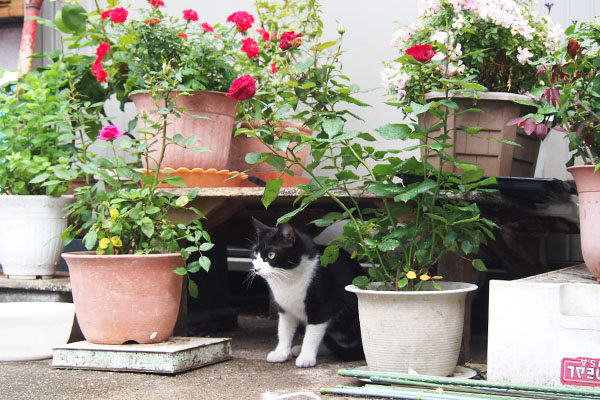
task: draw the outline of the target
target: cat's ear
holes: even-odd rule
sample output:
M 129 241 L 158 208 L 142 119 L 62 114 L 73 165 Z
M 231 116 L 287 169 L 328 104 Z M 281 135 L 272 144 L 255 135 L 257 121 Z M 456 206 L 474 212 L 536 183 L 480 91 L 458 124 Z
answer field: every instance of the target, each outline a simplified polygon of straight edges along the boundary
M 264 224 L 254 217 L 252 217 L 252 223 L 255 228 L 257 235 L 258 235 L 263 232 L 271 230 L 272 228 Z
M 284 244 L 287 245 L 292 245 L 295 241 L 295 236 L 296 236 L 293 228 L 290 224 L 286 223 L 281 225 L 280 225 L 278 229 L 278 235 L 281 239 Z

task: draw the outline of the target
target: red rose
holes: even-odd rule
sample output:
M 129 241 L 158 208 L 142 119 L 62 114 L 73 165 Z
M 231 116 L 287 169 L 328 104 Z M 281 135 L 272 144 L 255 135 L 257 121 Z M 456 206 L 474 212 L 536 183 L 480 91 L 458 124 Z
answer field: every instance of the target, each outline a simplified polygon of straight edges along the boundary
M 191 21 L 198 21 L 198 16 L 197 12 L 192 9 L 188 9 L 183 11 L 183 16 L 184 20 Z
M 254 17 L 250 14 L 244 11 L 239 11 L 232 14 L 227 18 L 227 22 L 232 22 L 236 23 L 237 27 L 240 32 L 246 32 L 252 25 L 254 21 Z
M 278 70 L 275 62 L 273 62 L 270 67 L 271 67 L 271 73 L 274 74 L 278 72 Z
M 252 38 L 245 38 L 247 39 L 242 39 L 242 44 L 241 51 L 246 53 L 248 57 L 248 58 L 252 59 L 258 55 L 260 50 L 258 45 L 256 41 Z
M 151 0 L 150 2 L 151 6 L 156 7 L 163 6 L 166 4 L 161 0 Z
M 110 11 L 110 18 L 113 23 L 124 23 L 126 20 L 128 15 L 128 11 L 124 8 L 122 7 L 118 7 L 111 10 Z
M 205 22 L 201 24 L 201 28 L 205 31 L 208 32 L 212 32 L 214 31 L 214 27 L 206 22 Z
M 178 36 L 182 38 L 187 39 L 188 37 L 187 33 L 183 31 L 180 31 L 179 35 Z
M 110 17 L 110 12 L 111 14 L 112 9 L 108 9 L 110 10 L 107 10 L 101 13 L 101 20 L 105 20 Z
M 256 81 L 253 77 L 249 75 L 245 75 L 237 78 L 233 81 L 226 96 L 237 100 L 245 100 L 253 97 L 256 91 Z
M 157 23 L 161 23 L 161 20 L 157 18 L 152 18 L 154 19 L 149 19 L 145 21 L 145 24 L 148 25 L 153 25 Z
M 410 48 L 406 50 L 406 54 L 412 56 L 416 60 L 423 63 L 430 61 L 432 57 L 436 54 L 436 51 L 433 51 L 431 45 L 415 45 Z
M 96 51 L 96 55 L 100 57 L 102 57 L 107 54 L 110 49 L 110 44 L 106 42 L 102 42 L 97 48 Z
M 103 59 L 102 57 L 98 57 L 91 69 L 92 72 L 98 81 L 102 82 L 106 82 L 106 79 L 108 75 L 106 71 L 104 69 L 101 63 Z
M 261 28 L 257 29 L 257 31 L 261 36 L 263 40 L 268 41 L 270 40 L 270 33 L 265 30 Z
M 281 50 L 287 50 L 293 47 L 296 48 L 300 46 L 302 42 L 301 41 L 302 34 L 300 33 L 297 34 L 293 31 L 289 31 L 281 34 L 279 42 L 279 46 Z

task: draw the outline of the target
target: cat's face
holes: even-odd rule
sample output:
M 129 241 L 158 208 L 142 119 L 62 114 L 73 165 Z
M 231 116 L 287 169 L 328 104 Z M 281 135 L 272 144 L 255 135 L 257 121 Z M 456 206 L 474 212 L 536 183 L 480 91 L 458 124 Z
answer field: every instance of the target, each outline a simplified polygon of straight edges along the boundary
M 268 227 L 256 220 L 252 220 L 256 230 L 256 243 L 251 254 L 252 264 L 254 272 L 265 279 L 283 273 L 282 270 L 287 270 L 292 269 L 298 265 L 299 259 L 298 251 L 294 247 L 296 236 L 291 226 L 287 224 L 282 225 L 277 228 Z

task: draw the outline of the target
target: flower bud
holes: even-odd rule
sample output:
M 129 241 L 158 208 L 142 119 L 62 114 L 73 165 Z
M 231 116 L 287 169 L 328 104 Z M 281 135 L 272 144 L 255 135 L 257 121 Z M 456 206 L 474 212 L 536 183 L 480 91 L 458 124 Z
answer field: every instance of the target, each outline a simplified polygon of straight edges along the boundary
M 337 31 L 340 35 L 344 35 L 345 31 L 346 31 L 344 25 L 342 24 L 338 24 L 337 29 Z
M 571 39 L 568 41 L 567 52 L 571 57 L 571 58 L 575 59 L 578 54 L 579 52 L 580 54 L 580 44 L 575 39 Z

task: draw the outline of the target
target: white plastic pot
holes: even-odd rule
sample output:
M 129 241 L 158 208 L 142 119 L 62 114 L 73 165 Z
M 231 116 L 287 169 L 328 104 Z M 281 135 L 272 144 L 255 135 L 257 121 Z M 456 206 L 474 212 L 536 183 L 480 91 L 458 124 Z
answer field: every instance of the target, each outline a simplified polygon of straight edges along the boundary
M 0 357 L 0 361 L 22 361 L 43 359 L 52 357 L 54 347 L 66 344 L 70 336 L 73 326 L 75 311 L 74 304 L 57 302 L 11 302 L 7 303 L 0 303 Z
M 66 229 L 67 221 L 63 209 L 73 200 L 73 196 L 67 195 L 58 198 L 41 195 L 1 195 L 0 200 L 0 262 L 4 274 L 10 278 L 21 279 L 50 278 L 55 274 L 62 246 L 60 235 Z
M 438 282 L 443 290 L 437 290 L 431 285 L 424 284 L 422 290 L 411 292 L 363 290 L 351 285 L 345 289 L 357 295 L 363 348 L 369 370 L 407 373 L 412 369 L 421 375 L 450 376 L 455 370 L 460 350 L 464 321 L 465 300 L 467 293 L 477 289 L 476 285 L 458 282 Z

